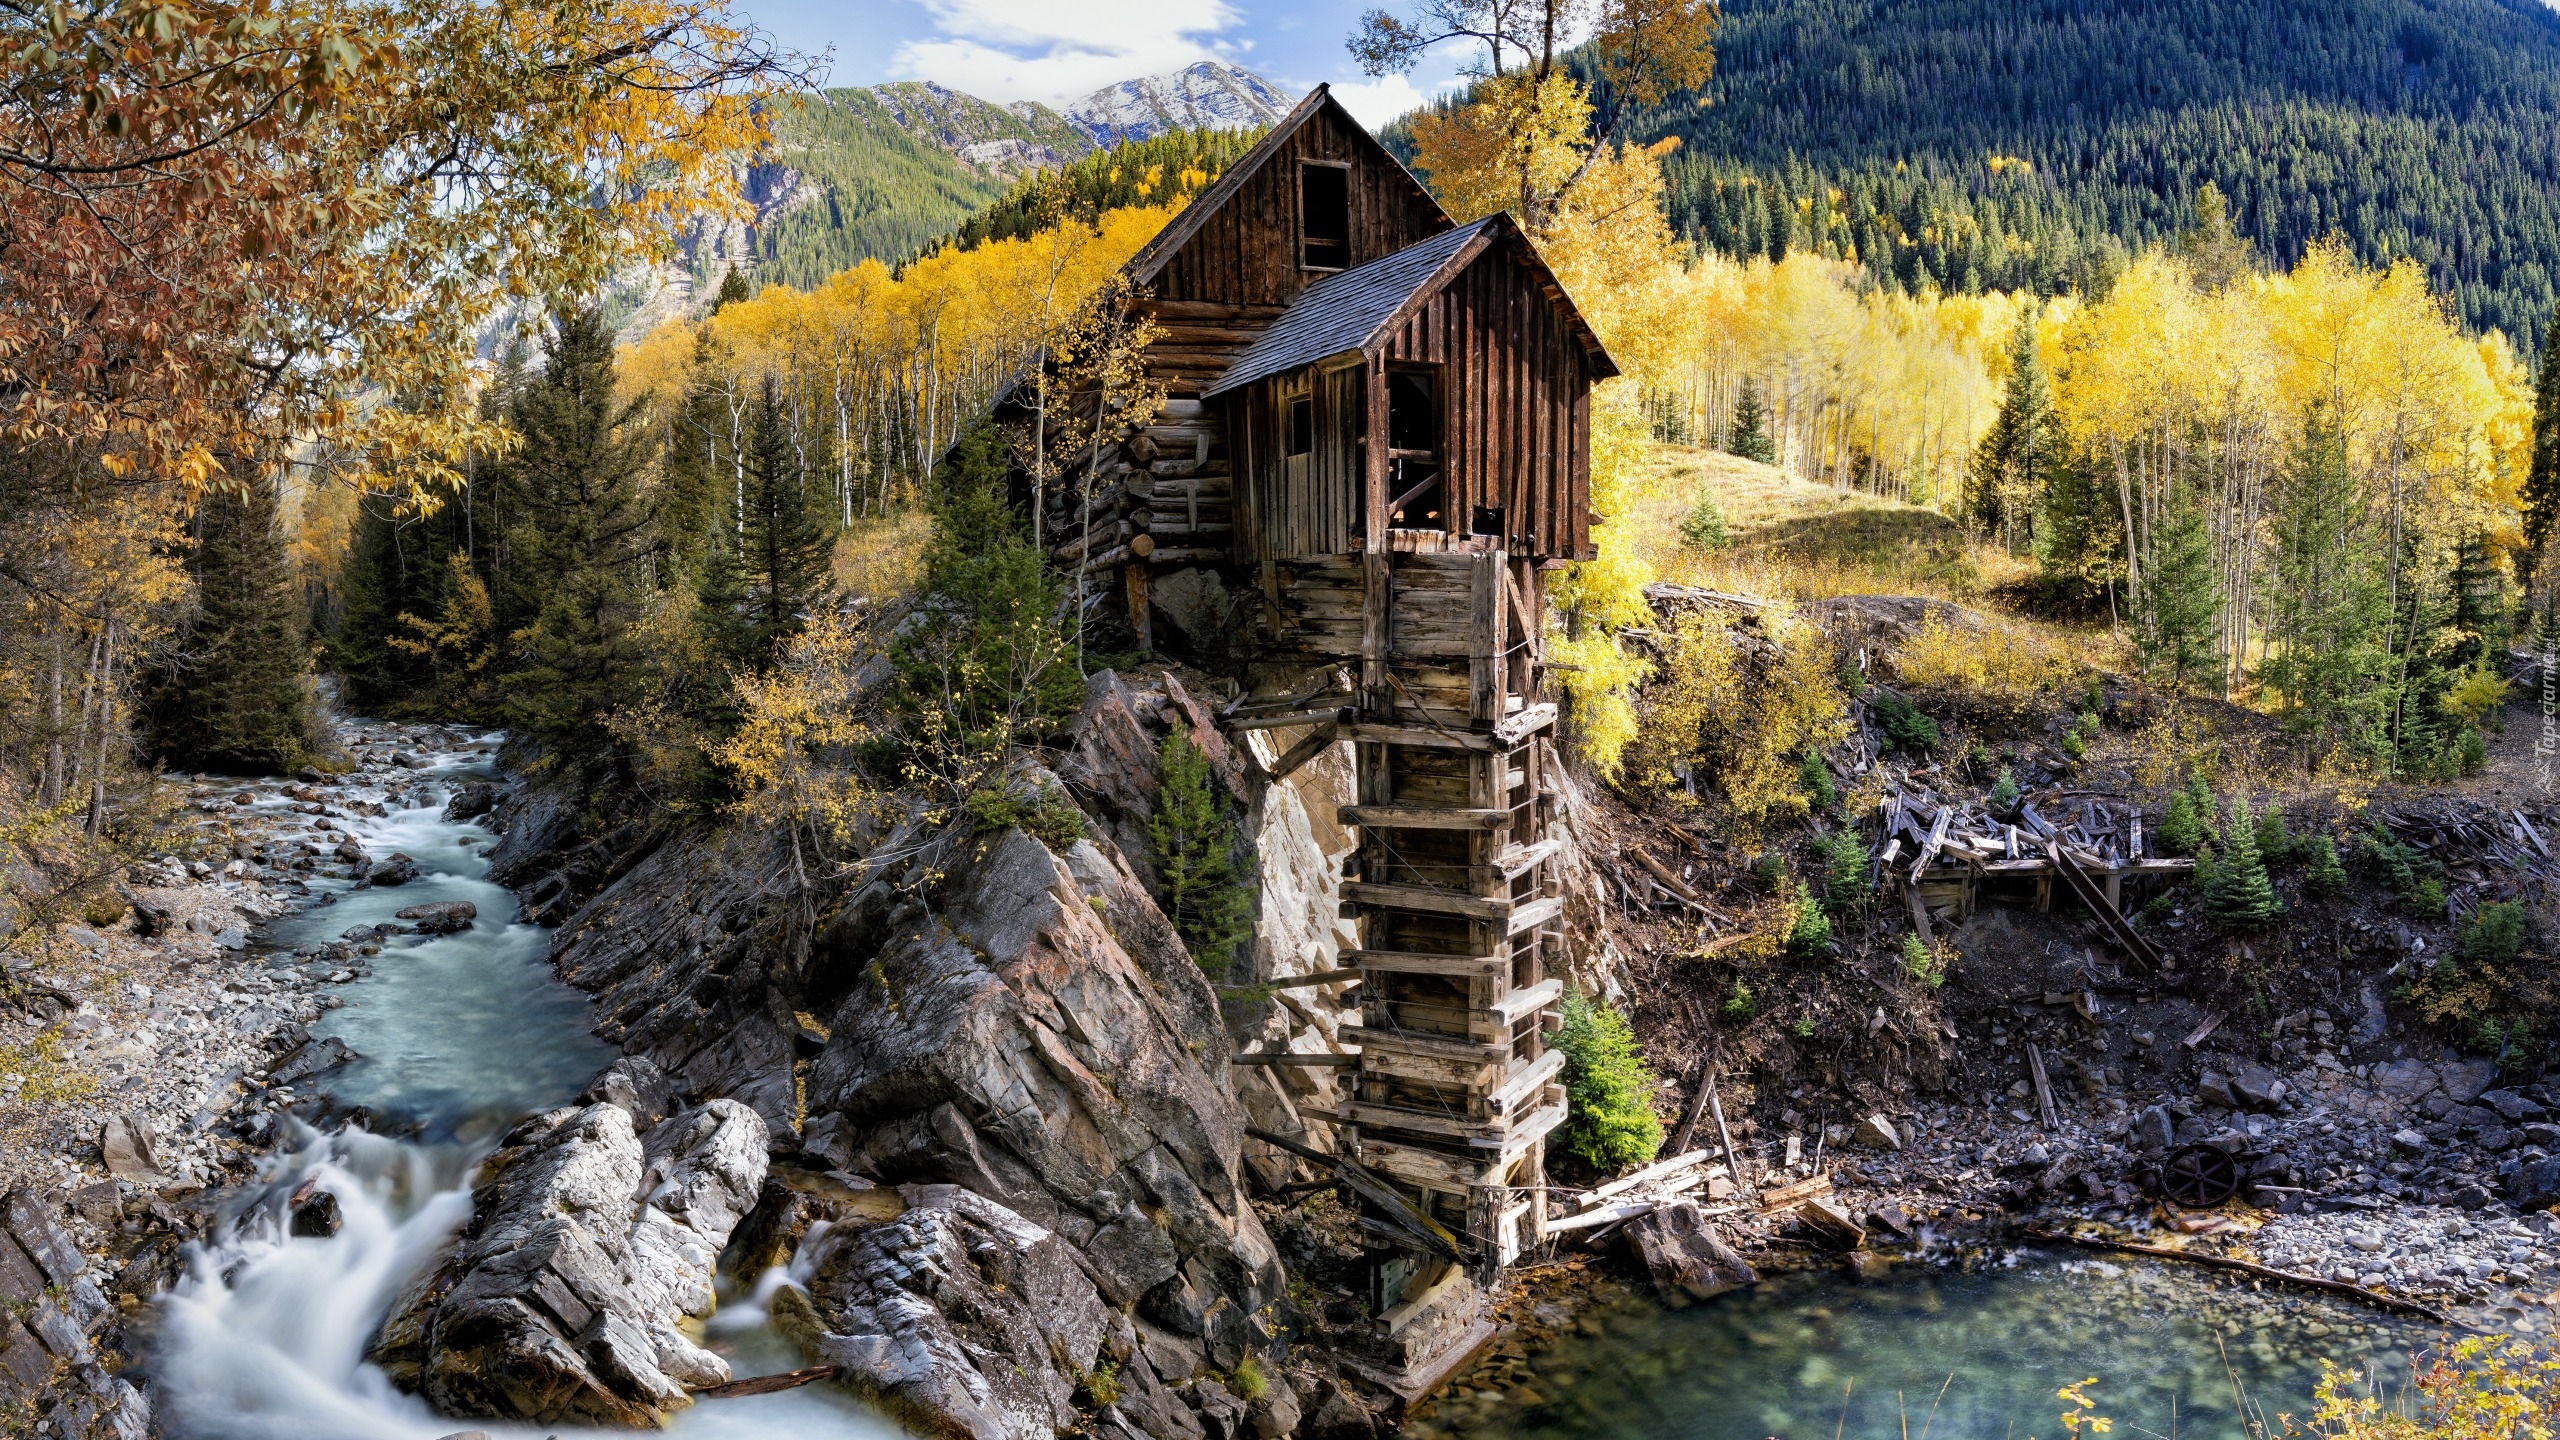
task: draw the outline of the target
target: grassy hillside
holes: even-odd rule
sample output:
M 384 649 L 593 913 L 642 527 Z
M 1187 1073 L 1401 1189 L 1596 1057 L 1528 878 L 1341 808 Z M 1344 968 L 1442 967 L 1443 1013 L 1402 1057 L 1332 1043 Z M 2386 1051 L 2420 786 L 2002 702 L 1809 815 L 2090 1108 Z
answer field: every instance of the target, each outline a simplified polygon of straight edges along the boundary
M 2536 0 L 2289 0 L 2262 6 L 2195 0 L 2101 7 L 2070 0 L 1729 0 L 1719 38 L 1717 74 L 1705 102 L 1688 95 L 1631 116 L 1627 134 L 1684 140 L 1670 168 L 1672 222 L 1728 254 L 1811 247 L 1859 257 L 1882 281 L 1947 289 L 2103 287 L 2127 250 L 2173 236 L 2189 222 L 2195 189 L 2209 178 L 2231 199 L 2235 230 L 2284 264 L 2334 230 L 2367 261 L 2414 257 L 2474 328 L 2496 327 L 2537 346 L 2560 284 L 2560 22 Z

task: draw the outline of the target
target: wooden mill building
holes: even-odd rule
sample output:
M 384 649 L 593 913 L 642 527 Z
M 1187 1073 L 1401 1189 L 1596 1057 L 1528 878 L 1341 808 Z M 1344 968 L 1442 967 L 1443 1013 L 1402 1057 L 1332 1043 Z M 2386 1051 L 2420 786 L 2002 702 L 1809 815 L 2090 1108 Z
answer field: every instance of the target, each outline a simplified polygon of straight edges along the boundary
M 1563 937 L 1553 807 L 1555 709 L 1541 669 L 1545 575 L 1590 555 L 1589 394 L 1616 368 L 1529 240 L 1507 216 L 1460 225 L 1321 87 L 1130 262 L 1142 306 L 1164 329 L 1148 361 L 1173 402 L 1132 453 L 1107 551 L 1086 516 L 1060 558 L 1121 573 L 1143 635 L 1153 592 L 1186 567 L 1214 570 L 1250 629 L 1254 692 L 1231 722 L 1285 732 L 1281 774 L 1337 742 L 1353 745 L 1358 794 L 1339 816 L 1359 840 L 1340 894 L 1361 938 L 1342 963 L 1360 972 L 1359 1056 L 1334 1123 L 1340 1154 L 1388 1181 L 1458 1242 L 1464 1263 L 1390 1265 L 1378 1304 L 1388 1326 L 1451 1268 L 1488 1278 L 1544 1233 L 1543 1139 L 1565 1119 L 1560 1053 L 1547 1048 L 1561 986 L 1550 974 Z M 1351 692 L 1323 688 L 1326 675 L 1348 675 Z

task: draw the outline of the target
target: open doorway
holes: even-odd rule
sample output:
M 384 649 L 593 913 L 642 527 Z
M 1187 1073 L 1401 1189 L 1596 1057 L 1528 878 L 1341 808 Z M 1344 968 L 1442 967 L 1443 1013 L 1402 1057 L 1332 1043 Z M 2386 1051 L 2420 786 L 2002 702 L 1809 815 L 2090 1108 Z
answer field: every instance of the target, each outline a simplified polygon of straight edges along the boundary
M 1389 369 L 1387 380 L 1388 452 L 1387 515 L 1390 529 L 1447 530 L 1442 458 L 1442 415 L 1436 367 L 1404 366 Z

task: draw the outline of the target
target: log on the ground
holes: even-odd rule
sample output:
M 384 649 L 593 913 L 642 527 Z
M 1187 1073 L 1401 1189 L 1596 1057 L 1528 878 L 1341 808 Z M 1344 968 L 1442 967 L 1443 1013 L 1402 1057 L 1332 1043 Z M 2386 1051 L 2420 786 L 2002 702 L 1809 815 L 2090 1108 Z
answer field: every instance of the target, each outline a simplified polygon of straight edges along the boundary
M 1718 1235 L 1699 1206 L 1682 1200 L 1664 1205 L 1633 1221 L 1626 1230 L 1631 1245 L 1648 1270 L 1663 1301 L 1675 1309 L 1757 1282 L 1754 1269 Z

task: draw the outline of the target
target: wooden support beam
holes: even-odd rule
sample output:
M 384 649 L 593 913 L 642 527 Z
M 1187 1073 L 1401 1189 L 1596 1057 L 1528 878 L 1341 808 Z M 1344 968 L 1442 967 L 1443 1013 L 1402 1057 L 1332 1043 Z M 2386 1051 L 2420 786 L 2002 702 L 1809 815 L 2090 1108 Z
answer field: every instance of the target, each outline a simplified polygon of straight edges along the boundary
M 1343 727 L 1347 737 L 1359 742 L 1408 746 L 1420 748 L 1458 749 L 1479 752 L 1488 752 L 1497 748 L 1494 737 L 1485 733 L 1417 725 L 1404 725 L 1376 722 L 1362 722 Z
M 1365 971 L 1469 977 L 1494 973 L 1506 965 L 1502 957 L 1493 955 L 1459 955 L 1362 949 L 1342 951 L 1341 960 Z
M 1416 829 L 1501 830 L 1511 825 L 1511 811 L 1493 808 L 1461 808 L 1445 809 L 1380 805 L 1342 805 L 1337 807 L 1337 822 L 1345 826 Z
M 1346 881 L 1340 892 L 1346 902 L 1498 922 L 1514 918 L 1515 906 L 1509 899 L 1476 896 L 1431 887 Z
M 2076 897 L 2100 919 L 2102 925 L 2115 940 L 2138 959 L 2156 969 L 2167 967 L 2166 957 L 2145 937 L 2136 932 L 2066 848 L 2055 839 L 2046 839 L 2047 851 L 2059 872 Z
M 1509 917 L 1508 934 L 1514 936 L 1533 930 L 1561 915 L 1564 904 L 1562 897 L 1552 896 L 1530 902 L 1513 911 Z
M 2039 1047 L 2030 1042 L 2027 1051 L 2032 1082 L 2043 1123 L 2049 1129 L 2059 1129 L 2059 1119 L 2048 1075 Z
M 1268 775 L 1270 783 L 1277 784 L 1337 743 L 1343 727 L 1332 720 L 1317 725 L 1297 741 L 1275 762 Z
M 1553 702 L 1543 702 L 1529 707 L 1496 723 L 1492 732 L 1496 744 L 1505 747 L 1515 746 L 1553 726 L 1558 717 L 1558 708 Z
M 1354 707 L 1285 711 L 1227 720 L 1224 727 L 1231 732 L 1284 728 L 1324 721 L 1346 726 L 1356 722 L 1359 714 Z
M 1360 1066 L 1362 1058 L 1358 1053 L 1244 1052 L 1232 1056 L 1230 1063 L 1238 1065 L 1276 1067 L 1351 1068 Z

